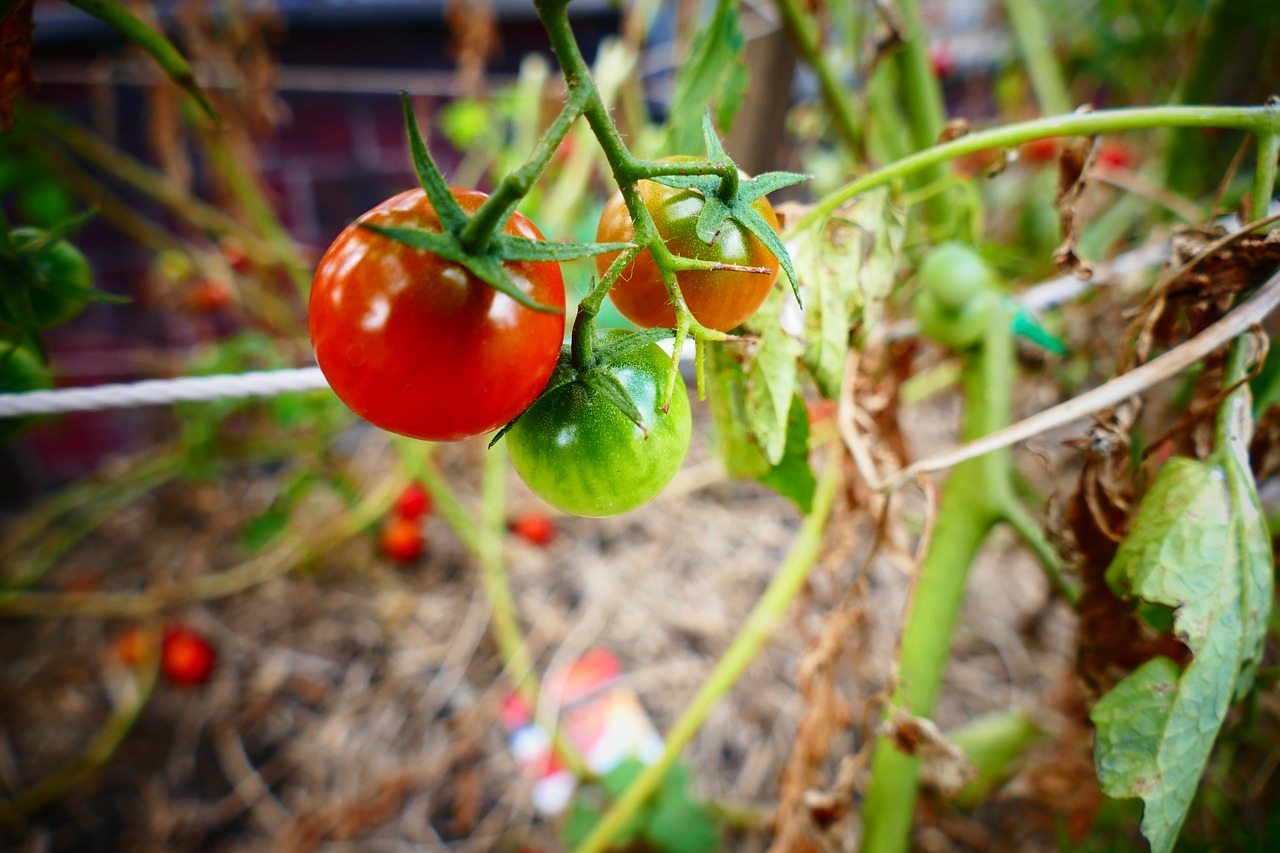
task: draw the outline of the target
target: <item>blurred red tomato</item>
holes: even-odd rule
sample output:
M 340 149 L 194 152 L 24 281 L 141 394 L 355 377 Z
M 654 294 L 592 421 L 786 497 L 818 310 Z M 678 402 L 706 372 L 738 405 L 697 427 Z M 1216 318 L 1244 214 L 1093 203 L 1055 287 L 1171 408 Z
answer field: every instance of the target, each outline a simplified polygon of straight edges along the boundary
M 394 562 L 401 563 L 410 563 L 421 557 L 425 549 L 426 539 L 417 520 L 400 517 L 395 517 L 383 528 L 380 539 L 380 547 L 383 554 Z
M 530 511 L 521 515 L 511 523 L 510 528 L 513 533 L 534 545 L 543 546 L 550 544 L 555 538 L 557 534 L 557 529 L 554 522 L 542 513 L 535 511 Z

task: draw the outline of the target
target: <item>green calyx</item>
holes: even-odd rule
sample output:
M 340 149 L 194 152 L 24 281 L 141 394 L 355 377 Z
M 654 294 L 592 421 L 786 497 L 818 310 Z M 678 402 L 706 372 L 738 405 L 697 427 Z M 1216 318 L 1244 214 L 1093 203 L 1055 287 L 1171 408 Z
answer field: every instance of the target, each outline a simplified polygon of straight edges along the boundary
M 612 366 L 638 350 L 662 340 L 673 338 L 676 331 L 665 328 L 654 328 L 630 334 L 615 330 L 590 330 L 589 334 L 595 339 L 595 344 L 585 356 L 580 346 L 576 351 L 574 345 L 566 345 L 548 382 L 530 408 L 540 400 L 576 381 L 610 402 L 644 433 L 648 434 L 649 429 L 635 401 L 613 373 Z M 520 419 L 523 413 L 495 433 L 488 446 L 493 447 Z
M 431 252 L 462 266 L 490 286 L 528 308 L 549 313 L 562 313 L 561 309 L 541 304 L 515 286 L 504 267 L 507 262 L 558 262 L 578 259 L 629 248 L 630 243 L 575 243 L 532 240 L 504 233 L 500 230 L 514 211 L 520 197 L 496 210 L 487 202 L 473 216 L 468 216 L 454 198 L 449 186 L 430 154 L 422 137 L 407 94 L 401 94 L 412 159 L 421 185 L 441 222 L 442 231 L 405 227 L 384 227 L 365 223 L 361 227 L 406 245 Z M 477 229 L 472 220 L 481 220 Z
M 752 178 L 739 178 L 735 165 L 723 149 L 708 112 L 704 114 L 703 130 L 708 159 L 714 163 L 723 161 L 727 167 L 726 174 L 654 176 L 652 180 L 668 187 L 696 191 L 704 197 L 704 205 L 696 225 L 698 238 L 709 244 L 714 242 L 727 220 L 732 219 L 740 224 L 760 240 L 781 264 L 790 282 L 796 298 L 800 301 L 797 276 L 790 256 L 778 235 L 755 208 L 752 203 L 776 190 L 808 180 L 810 176 L 788 172 L 767 172 Z

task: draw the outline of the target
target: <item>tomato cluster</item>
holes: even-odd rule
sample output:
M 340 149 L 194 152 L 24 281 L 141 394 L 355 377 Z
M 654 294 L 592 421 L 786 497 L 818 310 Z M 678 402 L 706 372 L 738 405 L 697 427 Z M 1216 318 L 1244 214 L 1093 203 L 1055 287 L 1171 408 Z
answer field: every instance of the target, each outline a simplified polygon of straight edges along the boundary
M 437 174 L 420 172 L 425 189 L 401 193 L 367 212 L 338 236 L 318 264 L 310 297 L 309 326 L 318 364 L 336 394 L 356 413 L 382 429 L 423 440 L 451 442 L 506 427 L 511 457 L 517 472 L 537 494 L 563 511 L 596 517 L 625 512 L 653 498 L 677 472 L 690 444 L 691 420 L 686 388 L 679 383 L 667 401 L 673 359 L 654 344 L 621 345 L 624 332 L 583 332 L 608 355 L 582 358 L 564 344 L 564 287 L 558 262 L 527 248 L 544 238 L 533 223 L 518 213 L 511 214 L 501 232 L 523 240 L 520 250 L 479 248 L 456 220 L 479 211 L 488 196 L 469 189 L 448 188 L 461 213 L 451 209 Z M 755 231 L 728 217 L 710 242 L 699 238 L 696 227 L 707 196 L 645 180 L 636 189 L 669 251 L 678 256 L 743 268 L 680 270 L 676 280 L 692 315 L 705 327 L 727 332 L 748 319 L 766 298 L 779 274 L 779 261 L 757 235 L 778 222 L 766 198 L 751 196 L 745 218 L 762 223 Z M 637 256 L 615 281 L 611 295 L 620 312 L 644 327 L 674 327 L 677 319 L 656 261 L 647 250 Z M 426 492 L 402 495 L 400 515 L 382 530 L 382 552 L 400 562 L 416 559 L 425 544 L 417 521 Z M 620 194 L 608 203 L 598 227 L 598 241 L 617 244 L 632 241 L 636 231 Z M 554 535 L 554 525 L 521 524 L 513 528 L 532 542 L 545 545 Z M 491 274 L 497 260 L 516 290 L 498 288 Z M 617 251 L 596 255 L 600 270 L 607 270 Z

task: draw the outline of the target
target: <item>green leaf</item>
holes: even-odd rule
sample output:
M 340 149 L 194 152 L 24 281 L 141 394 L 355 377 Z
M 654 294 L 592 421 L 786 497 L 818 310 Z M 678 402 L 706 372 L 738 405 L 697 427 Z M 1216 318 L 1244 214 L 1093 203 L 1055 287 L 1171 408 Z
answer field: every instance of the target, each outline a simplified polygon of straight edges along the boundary
M 112 0 L 67 0 L 73 5 L 111 27 L 151 55 L 167 75 L 193 98 L 210 119 L 218 120 L 218 115 L 197 85 L 190 67 L 185 58 L 168 39 L 133 14 L 119 2 Z
M 744 41 L 736 0 L 718 0 L 714 13 L 692 45 L 688 59 L 680 68 L 675 81 L 668 116 L 668 141 L 664 149 L 671 153 L 696 153 L 699 142 L 699 121 L 709 104 L 716 104 L 718 122 L 722 128 L 728 130 L 745 94 L 748 82 L 748 71 L 743 57 Z
M 1248 446 L 1246 430 L 1219 437 L 1219 450 L 1209 462 L 1180 458 L 1167 462 L 1140 506 L 1127 537 L 1106 574 L 1110 584 L 1147 602 L 1175 608 L 1174 633 L 1195 655 L 1184 672 L 1170 660 L 1158 657 L 1139 668 L 1100 700 L 1091 714 L 1097 729 L 1095 756 L 1101 788 L 1111 797 L 1141 797 L 1144 803 L 1142 830 L 1156 853 L 1172 850 L 1231 700 L 1249 688 L 1265 634 L 1273 583 L 1270 541 L 1247 462 L 1236 451 Z M 1236 394 L 1222 404 L 1247 407 L 1247 395 Z
M 797 360 L 802 352 L 802 345 L 783 330 L 779 318 L 786 292 L 776 286 L 766 301 L 749 322 L 748 328 L 759 331 L 759 338 L 747 368 L 747 385 L 745 399 L 745 412 L 748 425 L 769 464 L 774 467 L 781 462 L 786 445 L 788 412 L 797 387 Z
M 844 210 L 842 216 L 817 223 L 795 234 L 791 241 L 806 294 L 804 363 L 825 397 L 835 398 L 839 395 L 851 333 L 855 326 L 867 331 L 880 321 L 896 276 L 905 228 L 903 217 L 888 205 L 888 189 L 865 193 Z
M 695 796 L 692 789 L 692 773 L 687 764 L 680 762 L 671 770 L 657 794 L 643 836 L 655 850 L 661 853 L 708 853 L 720 849 L 721 841 L 715 820 L 708 810 Z
M 783 456 L 777 465 L 765 473 L 757 475 L 756 479 L 794 502 L 803 514 L 810 514 L 817 483 L 816 478 L 809 464 L 809 444 L 810 428 L 807 411 L 799 394 L 793 396 L 787 420 L 786 436 Z
M 708 342 L 705 346 L 709 395 L 716 440 L 716 448 L 727 474 L 734 478 L 751 478 L 768 472 L 771 466 L 759 448 L 749 428 L 746 407 L 746 374 L 742 365 L 728 345 L 722 342 Z

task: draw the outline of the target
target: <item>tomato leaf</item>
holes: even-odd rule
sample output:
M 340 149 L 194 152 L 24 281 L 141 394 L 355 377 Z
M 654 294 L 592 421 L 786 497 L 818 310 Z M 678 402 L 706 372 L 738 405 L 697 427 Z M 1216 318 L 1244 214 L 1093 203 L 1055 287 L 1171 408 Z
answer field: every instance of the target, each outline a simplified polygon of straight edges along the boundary
M 532 240 L 507 234 L 498 234 L 493 237 L 494 251 L 505 261 L 552 261 L 556 262 L 580 259 L 610 252 L 616 252 L 634 247 L 632 243 L 599 243 L 557 242 L 542 240 Z
M 708 375 L 709 395 L 718 453 L 728 475 L 734 478 L 750 478 L 768 472 L 771 466 L 760 449 L 748 425 L 746 402 L 746 374 L 741 363 L 724 342 L 708 342 L 705 347 L 708 363 Z
M 865 331 L 879 322 L 895 279 L 905 229 L 903 217 L 888 205 L 888 190 L 876 190 L 859 197 L 840 216 L 821 221 L 793 235 L 791 241 L 806 293 L 804 363 L 825 396 L 833 399 L 839 395 L 852 328 L 859 325 Z
M 810 426 L 807 411 L 802 399 L 798 394 L 793 396 L 788 415 L 784 453 L 777 465 L 755 477 L 759 482 L 771 488 L 794 502 L 803 514 L 809 515 L 817 485 L 816 478 L 809 464 L 809 448 Z
M 1206 462 L 1180 458 L 1166 463 L 1139 508 L 1129 534 L 1106 573 L 1110 585 L 1145 601 L 1175 608 L 1174 633 L 1195 655 L 1185 670 L 1166 658 L 1153 659 L 1128 676 L 1098 702 L 1091 715 L 1097 730 L 1095 756 L 1101 788 L 1111 797 L 1141 797 L 1145 803 L 1141 829 L 1156 853 L 1172 850 L 1230 703 L 1249 690 L 1265 636 L 1274 580 L 1270 540 L 1246 457 L 1249 435 L 1247 394 L 1236 393 L 1222 405 L 1237 407 L 1233 428 L 1219 431 L 1218 451 Z
M 712 16 L 691 47 L 687 61 L 682 64 L 677 74 L 668 113 L 668 138 L 665 150 L 671 153 L 693 153 L 697 148 L 699 127 L 695 118 L 703 115 L 708 104 L 718 104 L 717 117 L 721 126 L 728 130 L 745 94 L 748 82 L 748 71 L 743 57 L 744 43 L 737 3 L 719 0 Z
M 686 763 L 680 762 L 670 771 L 656 795 L 643 835 L 653 849 L 662 853 L 709 853 L 720 848 L 721 840 L 714 818 L 693 792 L 692 771 Z
M 421 184 L 445 230 L 455 236 L 466 226 L 467 216 L 454 198 L 445 179 L 430 154 L 420 133 L 408 93 L 402 92 L 401 97 L 413 163 Z
M 802 345 L 783 330 L 779 317 L 787 293 L 776 286 L 769 297 L 749 322 L 748 327 L 759 332 L 759 339 L 747 368 L 747 384 L 745 402 L 747 422 L 770 466 L 776 466 L 781 462 L 786 446 L 788 412 L 797 387 L 797 360 L 802 351 Z

